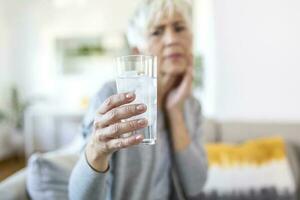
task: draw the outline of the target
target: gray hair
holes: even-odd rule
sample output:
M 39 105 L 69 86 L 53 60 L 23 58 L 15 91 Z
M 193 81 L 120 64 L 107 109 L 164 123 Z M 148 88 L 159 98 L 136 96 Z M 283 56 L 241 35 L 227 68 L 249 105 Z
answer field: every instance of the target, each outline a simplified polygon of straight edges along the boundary
M 190 27 L 192 23 L 192 5 L 191 1 L 187 0 L 141 0 L 140 4 L 137 8 L 129 23 L 127 31 L 127 36 L 128 42 L 131 47 L 136 47 L 140 49 L 144 49 L 146 42 L 146 36 L 147 32 L 152 24 L 150 23 L 156 21 L 165 15 L 169 15 L 174 13 L 175 11 L 181 13 L 184 18 Z

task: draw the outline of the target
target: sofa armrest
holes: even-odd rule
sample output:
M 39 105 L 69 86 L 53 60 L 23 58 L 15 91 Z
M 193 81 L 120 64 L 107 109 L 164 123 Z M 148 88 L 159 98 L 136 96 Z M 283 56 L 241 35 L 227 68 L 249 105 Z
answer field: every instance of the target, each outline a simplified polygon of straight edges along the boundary
M 19 171 L 13 175 L 9 177 L 0 183 L 0 190 L 1 198 L 8 200 L 29 200 L 26 190 L 26 168 Z
M 40 154 L 35 154 L 35 157 L 40 157 L 44 159 L 57 164 L 61 167 L 69 171 L 71 171 L 79 156 L 79 154 L 84 145 L 85 141 L 80 134 L 78 135 L 71 144 L 61 149 L 54 151 L 46 153 Z M 11 200 L 30 200 L 26 188 L 26 184 L 28 175 L 28 168 L 24 168 L 4 180 L 0 184 L 0 192 L 1 196 L 0 199 Z

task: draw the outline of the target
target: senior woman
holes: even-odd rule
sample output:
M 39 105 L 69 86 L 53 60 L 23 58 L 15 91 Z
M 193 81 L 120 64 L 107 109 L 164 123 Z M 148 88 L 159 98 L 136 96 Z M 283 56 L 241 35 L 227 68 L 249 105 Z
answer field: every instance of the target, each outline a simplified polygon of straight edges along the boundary
M 185 0 L 153 0 L 151 1 L 143 1 L 137 10 L 130 23 L 128 31 L 128 40 L 135 53 L 156 55 L 158 59 L 158 137 L 156 145 L 150 146 L 140 144 L 143 139 L 143 135 L 133 135 L 126 138 L 118 136 L 147 126 L 147 119 L 140 119 L 124 122 L 120 120 L 143 113 L 148 108 L 143 104 L 127 104 L 135 100 L 135 94 L 132 92 L 117 94 L 115 83 L 108 83 L 101 89 L 94 100 L 84 121 L 84 133 L 87 139 L 87 143 L 82 156 L 73 170 L 69 184 L 69 198 L 74 199 L 102 199 L 125 200 L 199 199 L 199 194 L 205 182 L 207 165 L 206 158 L 201 141 L 200 119 L 201 115 L 200 105 L 191 94 L 193 74 L 192 49 L 193 36 L 191 30 L 191 5 Z

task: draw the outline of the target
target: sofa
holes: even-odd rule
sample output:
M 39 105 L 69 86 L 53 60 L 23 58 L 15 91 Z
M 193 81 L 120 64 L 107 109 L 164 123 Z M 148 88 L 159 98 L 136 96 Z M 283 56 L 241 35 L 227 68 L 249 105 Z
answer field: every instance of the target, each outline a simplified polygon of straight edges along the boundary
M 254 138 L 278 135 L 285 139 L 287 146 L 288 158 L 293 172 L 293 176 L 298 189 L 299 187 L 300 180 L 299 172 L 300 138 L 298 135 L 300 132 L 300 123 L 269 122 L 263 122 L 219 121 L 209 119 L 205 119 L 203 124 L 204 140 L 205 143 L 217 143 L 221 142 L 232 143 L 239 143 Z M 37 155 L 42 158 L 47 159 L 61 166 L 65 169 L 71 171 L 71 170 L 79 156 L 80 149 L 84 146 L 84 140 L 79 135 L 71 145 L 65 148 L 52 152 Z M 25 168 L 0 183 L 0 193 L 3 198 L 9 200 L 29 199 L 25 189 L 26 179 L 26 168 Z
M 55 151 L 43 153 L 37 153 L 33 154 L 26 165 L 33 165 L 30 163 L 36 163 L 37 160 L 48 161 L 58 166 L 65 171 L 71 172 L 72 169 L 79 157 L 80 153 L 79 153 L 83 147 L 85 142 L 81 135 L 77 135 L 71 143 L 71 144 L 63 148 L 59 149 Z M 26 182 L 28 182 L 27 175 L 28 168 L 26 166 L 25 168 L 17 172 L 4 180 L 0 184 L 0 192 L 1 196 L 0 199 L 7 200 L 30 200 L 29 195 L 26 188 Z

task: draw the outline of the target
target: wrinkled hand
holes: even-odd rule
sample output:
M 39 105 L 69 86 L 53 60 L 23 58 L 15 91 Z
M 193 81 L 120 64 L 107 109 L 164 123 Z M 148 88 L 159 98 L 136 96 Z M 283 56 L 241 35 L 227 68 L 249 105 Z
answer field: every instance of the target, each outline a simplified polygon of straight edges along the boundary
M 135 100 L 135 94 L 132 92 L 129 93 L 116 94 L 110 97 L 102 104 L 97 112 L 96 116 L 94 120 L 94 126 L 92 135 L 89 141 L 85 150 L 87 160 L 91 167 L 98 171 L 105 171 L 108 167 L 108 160 L 110 155 L 114 152 L 120 149 L 129 147 L 141 143 L 143 139 L 143 135 L 132 135 L 128 137 L 119 137 L 124 134 L 140 129 L 145 128 L 148 122 L 145 118 L 132 120 L 124 122 L 122 119 L 125 119 L 144 113 L 147 109 L 145 104 L 135 104 L 125 105 Z
M 168 93 L 165 104 L 166 108 L 167 111 L 178 110 L 182 110 L 185 99 L 189 96 L 192 90 L 192 84 L 194 75 L 193 74 L 193 68 L 191 64 L 187 69 L 183 76 L 178 79 L 179 83 L 175 85 L 175 87 Z

